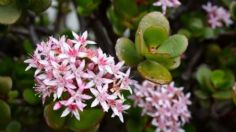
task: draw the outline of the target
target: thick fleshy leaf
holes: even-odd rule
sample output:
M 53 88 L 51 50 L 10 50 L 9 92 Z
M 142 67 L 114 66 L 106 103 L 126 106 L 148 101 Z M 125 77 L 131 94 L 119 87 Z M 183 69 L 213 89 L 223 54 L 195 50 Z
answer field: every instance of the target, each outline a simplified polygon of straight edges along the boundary
M 16 121 L 11 121 L 7 126 L 6 130 L 8 131 L 6 132 L 21 132 L 21 126 L 20 122 Z
M 138 70 L 141 75 L 148 80 L 149 80 L 156 83 L 163 84 L 169 83 L 172 79 L 172 77 L 170 73 L 165 67 L 158 63 L 154 61 L 147 60 L 142 62 L 138 65 Z
M 126 38 L 122 37 L 124 38 L 119 38 L 116 43 L 115 50 L 116 50 L 116 54 L 119 59 L 119 60 L 124 61 L 125 61 L 126 64 L 130 66 L 134 66 L 138 64 L 142 59 L 142 57 L 138 54 L 132 41 L 127 38 Z
M 180 57 L 173 58 L 168 54 L 154 53 L 156 54 L 148 53 L 144 55 L 146 56 L 145 57 L 149 60 L 151 60 L 155 61 L 169 69 L 173 69 L 177 68 L 180 64 Z
M 144 31 L 143 35 L 144 39 L 144 40 L 147 45 L 149 49 L 155 49 L 168 38 L 168 32 L 163 27 L 159 26 L 152 26 L 148 28 Z
M 169 33 L 170 27 L 169 23 L 167 19 L 162 13 L 158 12 L 152 12 L 147 14 L 141 19 L 141 20 L 139 24 L 139 25 L 138 29 L 143 31 L 143 32 L 148 28 L 152 26 L 157 26 L 162 28 L 163 30 L 164 28 L 168 35 Z
M 135 47 L 138 53 L 138 54 L 143 55 L 149 52 L 148 48 L 144 40 L 143 35 L 143 31 L 139 29 L 138 29 L 136 33 L 135 40 Z
M 10 0 L 0 0 L 0 6 L 3 6 L 8 4 L 12 1 Z
M 177 57 L 184 53 L 187 48 L 188 44 L 188 42 L 187 38 L 183 35 L 175 34 L 177 35 L 174 35 L 170 37 L 158 48 L 157 52 L 162 53 L 167 53 L 171 55 L 171 57 Z
M 1 4 L 0 7 L 0 24 L 12 24 L 16 22 L 19 18 L 21 15 L 21 9 L 17 7 L 17 5 L 15 1 L 11 1 L 11 2 L 7 4 L 2 6 Z
M 131 17 L 132 17 L 136 16 L 138 12 L 138 8 L 134 0 L 116 0 L 112 1 L 115 8 L 115 11 L 120 17 L 128 19 Z
M 12 89 L 12 79 L 9 77 L 4 77 L 0 76 L 0 93 L 1 95 L 5 95 L 9 93 L 8 92 Z
M 44 11 L 50 7 L 52 2 L 52 0 L 34 0 L 32 1 L 31 2 L 30 9 L 36 13 L 38 14 Z
M 2 126 L 6 126 L 10 120 L 11 118 L 11 112 L 10 108 L 8 104 L 2 100 L 0 100 L 0 128 Z
M 200 99 L 206 100 L 208 97 L 207 93 L 203 92 L 205 91 L 199 90 L 195 90 L 194 93 L 194 95 Z
M 53 110 L 53 108 L 54 104 L 52 103 L 48 105 L 44 108 L 44 117 L 48 126 L 54 129 L 59 129 L 63 127 L 65 123 L 65 119 L 66 119 L 65 117 L 61 117 L 62 111 L 60 110 L 56 110 L 58 111 Z
M 77 10 L 80 15 L 82 15 L 87 16 L 91 14 L 92 12 L 93 11 L 99 6 L 100 2 L 100 0 L 78 0 L 76 1 L 78 5 Z
M 196 78 L 202 89 L 208 91 L 206 92 L 211 92 L 215 91 L 215 90 L 212 85 L 210 79 L 210 75 L 212 71 L 205 65 L 201 65 L 197 70 L 196 74 Z
M 232 94 L 231 90 L 227 91 L 220 91 L 213 93 L 212 97 L 216 99 L 223 100 L 227 100 L 232 98 Z
M 225 89 L 231 89 L 234 83 L 234 76 L 232 72 L 228 71 L 218 70 L 213 71 L 210 75 L 210 78 L 213 84 L 216 88 Z
M 67 122 L 67 126 L 70 130 L 75 131 L 88 131 L 95 130 L 97 126 L 100 122 L 104 115 L 104 112 L 100 109 L 88 109 L 90 110 L 85 110 L 82 112 L 80 112 L 80 121 L 78 121 L 75 117 L 71 117 Z
M 23 97 L 26 102 L 33 105 L 39 103 L 40 101 L 39 97 L 38 97 L 32 89 L 25 89 L 23 93 Z
M 233 1 L 230 5 L 230 9 L 231 15 L 235 20 L 236 18 L 236 1 Z

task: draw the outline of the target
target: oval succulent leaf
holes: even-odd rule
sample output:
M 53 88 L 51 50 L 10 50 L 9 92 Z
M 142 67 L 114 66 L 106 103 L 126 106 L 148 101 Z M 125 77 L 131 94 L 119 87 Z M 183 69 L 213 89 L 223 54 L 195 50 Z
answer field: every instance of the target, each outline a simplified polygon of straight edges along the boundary
M 216 88 L 225 89 L 231 89 L 234 83 L 234 79 L 235 81 L 233 73 L 229 72 L 231 71 L 216 70 L 214 71 L 210 74 L 210 78 L 213 84 Z
M 233 1 L 230 5 L 230 9 L 231 15 L 235 20 L 236 18 L 236 1 Z
M 36 96 L 36 95 L 32 89 L 25 89 L 23 93 L 23 97 L 26 102 L 33 105 L 39 103 L 40 101 L 38 96 Z
M 138 65 L 138 70 L 141 75 L 148 80 L 149 80 L 156 83 L 163 84 L 169 83 L 172 79 L 172 77 L 170 73 L 165 67 L 158 63 L 154 61 L 147 60 L 142 62 Z
M 51 0 L 35 0 L 31 2 L 30 9 L 34 12 L 38 14 L 44 11 L 50 7 L 52 2 Z
M 144 40 L 143 35 L 143 31 L 141 30 L 137 30 L 135 38 L 135 47 L 139 55 L 143 55 L 149 52 L 148 49 L 148 48 Z
M 188 42 L 187 38 L 183 35 L 175 34 L 177 35 L 174 35 L 170 37 L 158 48 L 157 52 L 162 53 L 167 53 L 171 55 L 171 57 L 177 57 L 184 53 L 187 48 L 188 44 Z
M 8 94 L 8 91 L 9 93 L 12 88 L 12 79 L 9 77 L 1 77 L 0 75 L 0 94 L 4 95 Z
M 0 7 L 0 24 L 12 24 L 14 23 L 20 18 L 21 14 L 21 9 L 18 8 L 16 2 L 14 1 L 9 2 L 11 3 L 1 6 Z
M 11 117 L 11 112 L 10 108 L 8 104 L 2 100 L 0 100 L 0 126 L 4 125 L 2 126 L 4 126 L 10 121 Z
M 53 110 L 53 103 L 52 103 L 48 105 L 44 108 L 44 117 L 48 126 L 54 129 L 58 129 L 63 127 L 65 123 L 65 119 L 67 118 L 63 117 L 60 117 L 62 112 L 59 110 L 57 111 Z
M 89 131 L 93 129 L 95 129 L 95 128 L 100 121 L 103 117 L 104 116 L 104 112 L 100 109 L 91 109 L 87 110 L 84 110 L 84 111 L 80 113 L 80 117 L 82 119 L 79 121 L 74 117 L 70 118 L 67 122 L 67 126 L 70 130 L 75 131 Z
M 144 40 L 149 48 L 149 49 L 152 48 L 150 49 L 155 49 L 168 38 L 168 34 L 166 30 L 162 27 L 158 26 L 152 26 L 150 27 L 145 30 L 143 35 L 144 39 Z
M 148 53 L 144 55 L 146 56 L 145 57 L 149 60 L 151 60 L 157 62 L 162 65 L 169 69 L 173 69 L 178 67 L 180 64 L 180 57 L 174 58 L 173 58 L 168 54 L 154 53 L 156 54 Z
M 137 15 L 138 11 L 138 8 L 134 0 L 114 0 L 113 3 L 114 7 L 115 5 L 115 10 L 116 12 L 120 17 L 129 19 L 129 18 L 134 16 Z
M 130 66 L 134 66 L 138 64 L 142 59 L 142 57 L 138 54 L 132 41 L 127 38 L 123 38 L 125 37 L 121 38 L 117 40 L 115 48 L 117 57 L 120 59 L 118 60 L 125 61 L 126 64 Z
M 166 30 L 167 34 L 169 34 L 170 27 L 169 23 L 167 19 L 162 13 L 158 12 L 153 12 L 146 14 L 141 20 L 139 24 L 139 25 L 138 29 L 143 31 L 143 32 L 148 28 L 152 26 L 157 26 L 162 28 Z

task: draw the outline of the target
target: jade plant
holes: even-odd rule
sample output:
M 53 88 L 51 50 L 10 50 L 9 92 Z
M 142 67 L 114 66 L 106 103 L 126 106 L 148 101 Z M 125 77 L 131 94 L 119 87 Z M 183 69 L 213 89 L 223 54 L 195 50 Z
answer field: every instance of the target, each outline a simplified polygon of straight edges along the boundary
M 162 13 L 158 12 L 152 12 L 145 15 L 141 20 L 137 29 L 134 42 L 127 38 L 123 37 L 118 39 L 116 43 L 115 50 L 116 48 L 116 54 L 119 60 L 123 60 L 126 64 L 133 67 L 137 67 L 138 72 L 145 78 L 153 82 L 162 84 L 169 83 L 172 79 L 170 71 L 176 68 L 180 65 L 181 61 L 181 56 L 187 48 L 188 44 L 188 40 L 184 35 L 176 34 L 169 36 L 170 32 L 170 26 L 168 21 Z

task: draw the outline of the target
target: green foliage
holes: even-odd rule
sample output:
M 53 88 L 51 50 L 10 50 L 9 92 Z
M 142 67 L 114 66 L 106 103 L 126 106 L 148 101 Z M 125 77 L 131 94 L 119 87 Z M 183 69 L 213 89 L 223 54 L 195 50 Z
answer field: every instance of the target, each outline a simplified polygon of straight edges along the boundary
M 119 38 L 116 43 L 116 48 L 115 46 L 116 52 L 117 57 L 121 60 L 124 60 L 125 61 L 127 65 L 132 66 L 138 65 L 142 59 L 142 58 L 137 52 L 134 46 L 134 43 L 130 40 L 127 38 Z
M 11 118 L 11 110 L 9 106 L 5 101 L 1 100 L 0 101 L 0 130 L 5 128 L 6 124 L 7 125 Z
M 7 95 L 8 93 L 12 88 L 12 79 L 10 77 L 6 77 L 0 76 L 0 95 Z
M 145 15 L 141 20 L 138 27 L 135 38 L 135 47 L 133 46 L 133 42 L 130 40 L 122 38 L 117 41 L 116 46 L 116 52 L 119 59 L 124 61 L 128 65 L 138 65 L 138 70 L 143 77 L 154 82 L 162 84 L 168 83 L 171 81 L 172 77 L 168 69 L 175 69 L 180 65 L 181 61 L 181 56 L 187 48 L 188 42 L 187 38 L 183 35 L 178 34 L 168 37 L 170 28 L 169 23 L 165 16 L 159 12 L 152 12 Z M 141 59 L 138 58 L 145 58 L 146 60 L 140 63 Z M 136 57 L 140 55 L 142 57 Z
M 23 97 L 26 102 L 32 105 L 39 103 L 40 99 L 39 101 L 39 98 L 32 89 L 25 89 L 23 93 Z
M 236 20 L 236 1 L 232 1 L 234 2 L 231 2 L 230 7 L 231 16 Z
M 20 18 L 22 10 L 18 7 L 15 1 L 16 0 L 13 0 L 7 4 L 3 5 L 0 5 L 0 24 L 12 24 L 14 23 Z
M 164 84 L 170 82 L 172 79 L 170 72 L 164 67 L 158 63 L 153 61 L 147 60 L 143 62 L 141 62 L 138 66 L 138 68 L 137 68 L 141 75 L 145 78 L 151 81 L 156 82 L 162 84 Z
M 97 127 L 98 124 L 99 126 L 99 123 L 103 117 L 104 116 L 104 112 L 100 109 L 87 109 L 89 110 L 84 110 L 84 111 L 80 113 L 80 121 L 79 121 L 74 117 L 71 118 L 67 120 L 67 126 L 70 130 L 75 131 L 95 131 Z
M 101 1 L 99 0 L 76 0 L 77 5 L 78 3 L 77 10 L 80 15 L 86 16 L 91 15 L 91 14 L 99 5 Z
M 6 130 L 8 131 L 6 132 L 21 132 L 21 126 L 20 122 L 16 121 L 11 121 L 7 126 Z
M 233 85 L 235 80 L 234 77 L 233 73 L 229 71 L 217 70 L 213 71 L 210 75 L 210 78 L 212 82 L 216 89 L 217 88 L 224 90 L 231 89 Z
M 49 0 L 31 0 L 31 2 L 29 8 L 31 10 L 37 14 L 38 14 L 44 11 L 50 7 L 51 6 L 51 2 L 53 1 Z
M 54 104 L 52 103 L 48 105 L 44 108 L 44 117 L 48 126 L 54 129 L 58 129 L 63 128 L 65 123 L 66 119 L 65 117 L 62 118 L 61 116 L 60 118 L 62 111 L 58 110 L 58 111 L 53 110 L 53 108 Z

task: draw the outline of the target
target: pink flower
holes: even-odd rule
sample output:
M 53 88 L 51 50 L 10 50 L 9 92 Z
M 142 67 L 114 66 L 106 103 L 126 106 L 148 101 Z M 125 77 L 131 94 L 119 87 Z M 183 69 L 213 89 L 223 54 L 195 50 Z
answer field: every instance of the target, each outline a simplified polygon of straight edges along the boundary
M 223 24 L 227 25 L 225 26 L 230 26 L 233 22 L 230 17 L 230 13 L 222 7 L 219 7 L 215 5 L 211 5 L 213 4 L 209 2 L 207 4 L 202 6 L 203 9 L 208 13 L 207 18 L 208 16 L 208 22 L 211 27 L 212 28 L 223 27 Z
M 168 85 L 159 85 L 152 83 L 148 81 L 145 81 L 141 84 L 143 85 L 135 84 L 134 95 L 130 97 L 133 99 L 138 107 L 142 108 L 142 114 L 145 114 L 153 118 L 152 122 L 152 126 L 153 125 L 157 127 L 156 131 L 168 131 L 175 132 L 182 131 L 181 126 L 187 122 L 188 122 L 191 116 L 187 106 L 191 104 L 191 102 L 189 99 L 190 95 L 189 93 L 185 95 L 184 94 L 182 90 L 184 89 L 182 88 L 178 88 L 174 86 L 174 82 Z
M 115 63 L 114 58 L 106 54 L 100 49 L 90 49 L 86 46 L 89 44 L 95 44 L 95 42 L 86 39 L 88 35 L 86 31 L 80 36 L 73 32 L 74 39 L 69 39 L 64 36 L 62 36 L 59 40 L 50 36 L 48 41 L 37 44 L 37 48 L 31 58 L 24 61 L 30 65 L 25 69 L 35 68 L 35 79 L 36 81 L 35 90 L 42 99 L 43 104 L 46 99 L 52 96 L 54 99 L 55 104 L 53 110 L 64 109 L 61 118 L 71 114 L 79 120 L 80 118 L 79 113 L 90 107 L 100 106 L 106 113 L 111 108 L 123 123 L 123 118 L 122 113 L 129 107 L 124 104 L 124 97 L 122 94 L 122 90 L 129 90 L 132 92 L 129 86 L 130 84 L 129 79 L 130 69 L 124 72 L 123 62 Z M 113 90 L 112 84 L 115 84 L 117 91 Z M 92 106 L 88 106 L 88 103 L 93 100 Z M 114 105 L 111 105 L 111 100 L 115 101 Z
M 156 2 L 152 4 L 155 6 L 161 6 L 162 8 L 163 14 L 166 14 L 166 11 L 167 7 L 174 7 L 174 8 L 179 6 L 182 4 L 178 1 L 180 0 L 159 0 Z

